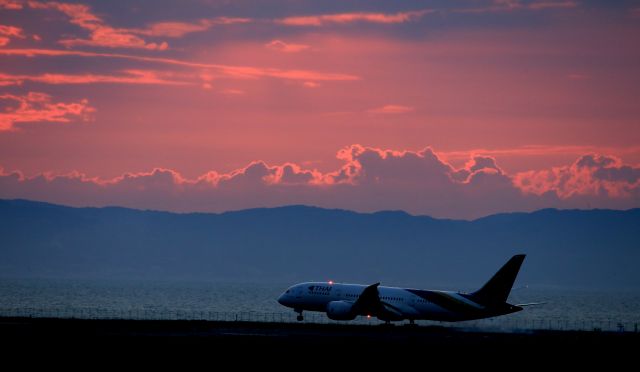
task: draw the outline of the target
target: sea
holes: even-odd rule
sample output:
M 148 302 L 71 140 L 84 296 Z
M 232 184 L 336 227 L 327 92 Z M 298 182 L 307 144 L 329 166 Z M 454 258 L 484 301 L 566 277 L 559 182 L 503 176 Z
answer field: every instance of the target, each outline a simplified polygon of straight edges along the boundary
M 108 319 L 180 319 L 224 321 L 296 322 L 296 313 L 278 303 L 276 299 L 291 283 L 248 283 L 130 280 L 22 279 L 0 279 L 0 316 Z M 421 325 L 504 331 L 526 331 L 543 329 L 630 332 L 637 332 L 640 325 L 640 293 L 628 291 L 601 291 L 530 287 L 513 289 L 509 299 L 509 303 L 541 303 L 514 314 L 486 319 L 453 323 L 430 321 L 418 321 Z M 316 323 L 337 323 L 328 319 L 324 313 L 307 313 L 304 321 Z M 374 318 L 359 317 L 355 322 L 374 325 L 382 323 Z

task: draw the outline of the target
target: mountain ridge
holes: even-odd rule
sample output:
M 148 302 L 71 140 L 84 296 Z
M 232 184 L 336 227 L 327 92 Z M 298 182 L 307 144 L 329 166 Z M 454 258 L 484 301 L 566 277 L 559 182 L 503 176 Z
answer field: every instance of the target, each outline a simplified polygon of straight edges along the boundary
M 402 211 L 382 211 L 370 213 L 296 205 L 272 208 L 259 208 L 219 213 L 179 213 L 112 207 L 70 207 L 21 199 L 0 201 L 0 276 L 17 277 L 233 280 L 277 282 L 332 279 L 336 280 L 411 285 L 480 286 L 513 254 L 528 253 L 519 281 L 532 285 L 564 286 L 574 288 L 618 288 L 640 290 L 640 276 L 635 267 L 640 260 L 640 209 L 618 210 L 569 210 L 547 209 L 531 212 L 501 213 L 473 220 L 454 220 L 412 215 Z

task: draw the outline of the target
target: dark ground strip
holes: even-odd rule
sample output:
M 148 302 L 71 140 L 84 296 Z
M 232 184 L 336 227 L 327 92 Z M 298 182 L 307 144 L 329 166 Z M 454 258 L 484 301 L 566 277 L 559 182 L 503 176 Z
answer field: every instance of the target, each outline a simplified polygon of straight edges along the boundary
M 125 357 L 139 361 L 159 362 L 158 358 L 187 356 L 188 361 L 236 360 L 245 364 L 258 361 L 305 360 L 321 365 L 345 361 L 369 365 L 376 365 L 398 359 L 419 361 L 423 363 L 476 365 L 480 363 L 486 366 L 508 358 L 521 358 L 528 365 L 569 362 L 573 365 L 589 365 L 593 362 L 606 363 L 610 366 L 634 360 L 635 354 L 640 348 L 640 333 L 552 331 L 535 331 L 524 333 L 467 332 L 440 327 L 341 325 L 242 322 L 110 320 L 53 319 L 30 318 L 0 318 L 0 340 L 5 356 L 54 354 L 58 356 L 62 353 L 97 357 L 106 362 Z

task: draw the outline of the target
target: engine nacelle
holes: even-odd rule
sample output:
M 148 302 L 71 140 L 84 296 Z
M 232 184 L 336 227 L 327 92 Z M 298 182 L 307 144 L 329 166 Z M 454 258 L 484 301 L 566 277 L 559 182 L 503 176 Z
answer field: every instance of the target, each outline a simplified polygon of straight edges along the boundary
M 343 301 L 332 301 L 327 304 L 326 311 L 328 317 L 333 320 L 351 320 L 355 319 L 356 315 L 352 310 L 353 304 L 349 302 Z

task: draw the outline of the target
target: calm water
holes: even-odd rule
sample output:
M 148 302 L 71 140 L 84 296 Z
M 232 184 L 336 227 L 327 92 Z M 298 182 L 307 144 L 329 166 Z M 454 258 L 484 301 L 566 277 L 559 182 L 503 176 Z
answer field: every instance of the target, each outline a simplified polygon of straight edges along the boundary
M 34 280 L 0 279 L 0 315 L 18 315 L 105 318 L 167 318 L 244 320 L 293 321 L 295 313 L 277 303 L 276 298 L 291 283 L 269 284 L 182 282 L 69 280 Z M 511 303 L 548 302 L 542 306 L 528 308 L 519 313 L 481 321 L 457 323 L 472 326 L 518 328 L 589 329 L 619 330 L 621 325 L 626 331 L 633 331 L 640 323 L 640 293 L 594 292 L 570 290 L 527 288 L 513 291 L 510 299 Z M 314 316 L 307 316 L 308 321 L 329 321 L 322 313 Z

